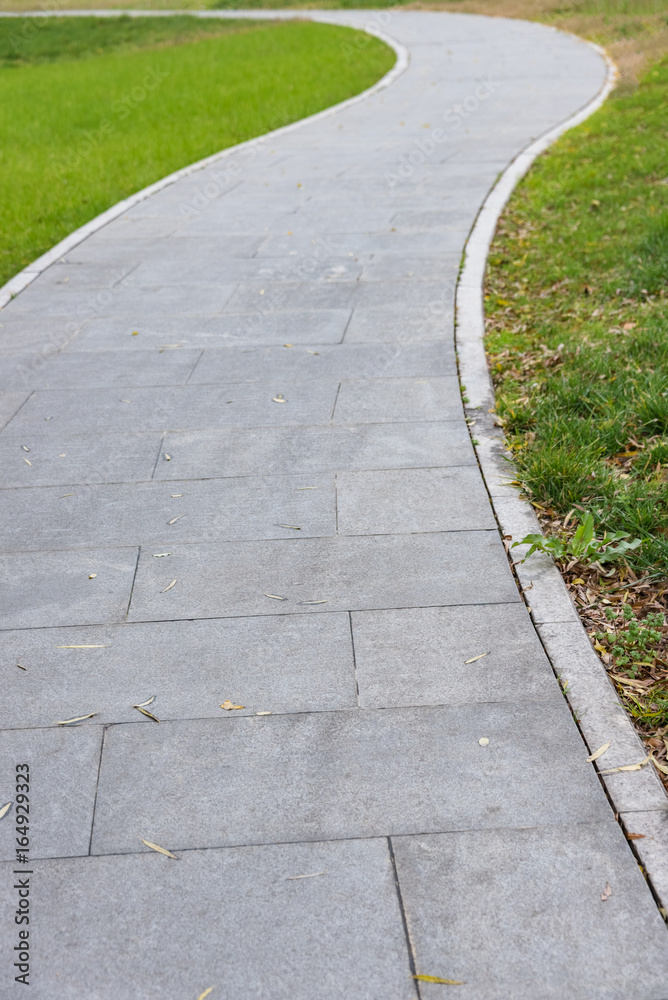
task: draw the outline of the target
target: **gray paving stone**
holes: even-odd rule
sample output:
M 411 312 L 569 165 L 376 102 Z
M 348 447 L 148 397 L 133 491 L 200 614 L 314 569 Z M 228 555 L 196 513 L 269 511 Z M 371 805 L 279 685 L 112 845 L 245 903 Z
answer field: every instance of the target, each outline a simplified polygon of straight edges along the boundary
M 123 621 L 127 612 L 137 560 L 137 548 L 78 552 L 64 551 L 49 551 L 0 554 L 0 628 L 27 628 L 76 624 L 90 624 L 101 621 Z
M 454 315 L 454 295 L 441 301 L 432 311 L 427 309 L 408 311 L 360 307 L 355 308 L 345 333 L 344 343 L 389 343 L 416 344 L 422 341 L 430 341 L 443 340 L 449 344 L 453 342 L 452 328 Z
M 28 363 L 28 357 L 24 355 L 12 365 L 10 357 L 0 358 L 0 377 L 5 385 L 13 385 L 35 389 L 87 388 L 93 387 L 171 385 L 186 384 L 201 355 L 201 350 L 181 350 L 89 351 L 67 351 L 53 355 L 36 369 Z
M 399 706 L 493 702 L 515 702 L 520 691 L 524 700 L 549 701 L 563 698 L 525 608 L 520 604 L 458 607 L 418 608 L 352 613 L 352 624 L 361 708 L 383 708 Z
M 668 898 L 668 861 L 665 848 L 668 836 L 668 799 L 663 809 L 646 812 L 623 812 L 620 817 L 628 834 L 634 833 L 644 835 L 642 840 L 633 840 L 633 846 L 657 896 L 662 902 Z
M 212 317 L 198 317 L 185 323 L 184 318 L 157 317 L 141 313 L 134 317 L 131 322 L 114 318 L 96 318 L 87 323 L 72 345 L 77 350 L 137 350 L 138 346 L 164 349 L 225 347 L 236 344 L 244 346 L 274 345 L 281 346 L 286 342 L 310 346 L 321 344 L 337 344 L 342 340 L 351 315 L 351 309 L 325 310 L 287 310 L 280 312 L 259 308 L 252 312 Z M 138 331 L 139 339 L 132 336 L 134 330 Z
M 5 431 L 8 436 L 24 438 L 28 433 L 58 435 L 80 431 L 84 412 L 88 431 L 93 433 L 130 432 L 140 427 L 146 432 L 228 426 L 280 426 L 328 422 L 333 411 L 338 387 L 336 382 L 308 382 L 286 386 L 277 379 L 274 384 L 265 383 L 153 388 L 39 391 L 33 394 Z M 279 394 L 287 401 L 282 404 L 273 401 Z
M 42 726 L 94 710 L 98 713 L 87 725 L 127 722 L 154 725 L 132 707 L 155 695 L 151 710 L 162 720 L 224 717 L 220 704 L 228 699 L 245 706 L 242 714 L 320 711 L 351 708 L 357 704 L 350 626 L 347 613 L 279 616 L 200 621 L 26 629 L 3 632 L 4 697 L 0 703 L 0 726 L 20 728 Z M 168 556 L 158 561 L 169 564 Z
M 0 491 L 0 551 L 92 548 L 103 546 L 172 545 L 185 542 L 216 542 L 235 539 L 286 538 L 298 536 L 327 536 L 336 534 L 336 501 L 334 476 L 314 477 L 315 490 L 301 490 L 301 478 L 288 477 L 210 479 L 198 482 L 180 481 L 47 488 Z
M 433 422 L 429 423 L 393 424 L 366 424 L 334 427 L 240 428 L 171 433 L 165 436 L 163 452 L 170 455 L 170 461 L 158 461 L 154 478 L 165 480 L 202 477 L 271 474 L 309 474 L 340 469 L 405 468 L 410 467 L 475 465 L 475 457 L 468 432 L 460 422 Z M 310 481 L 305 479 L 303 485 L 308 486 Z
M 546 825 L 607 819 L 608 802 L 582 757 L 583 747 L 565 704 L 552 701 L 543 705 L 473 705 L 434 708 L 370 710 L 166 723 L 159 726 L 121 725 L 107 730 L 100 774 L 92 847 L 93 854 L 134 852 L 143 830 L 151 829 L 150 839 L 171 849 L 350 838 L 469 829 Z M 141 773 L 129 770 L 128 761 L 142 761 Z M 406 786 L 406 768 L 411 774 L 408 794 L 400 793 Z M 491 740 L 488 747 L 477 744 L 483 735 Z
M 298 305 L 307 310 L 339 310 L 349 308 L 352 304 L 356 288 L 353 281 L 324 283 L 314 282 L 267 282 L 263 288 L 254 283 L 240 284 L 226 306 L 226 313 L 248 313 L 256 310 L 267 311 L 294 310 Z
M 123 281 L 139 264 L 139 258 L 133 260 L 126 258 L 110 264 L 102 264 L 89 261 L 80 264 L 57 262 L 42 273 L 31 286 L 32 290 L 57 289 L 67 284 L 67 293 L 74 289 L 87 288 L 99 289 L 104 288 L 111 288 Z
M 520 600 L 497 532 L 453 532 L 417 535 L 314 538 L 200 545 L 169 545 L 166 531 L 162 549 L 173 551 L 167 567 L 142 550 L 129 615 L 130 621 L 266 614 L 285 614 L 453 604 L 506 603 Z M 172 589 L 164 592 L 171 580 L 178 580 Z M 280 601 L 267 597 L 267 593 L 286 599 Z
M 422 255 L 407 256 L 386 254 L 381 256 L 374 256 L 369 262 L 364 264 L 362 281 L 404 281 L 408 279 L 420 282 L 449 280 L 455 284 L 461 260 L 455 255 L 436 255 L 432 256 Z
M 44 359 L 49 357 L 67 345 L 81 327 L 82 321 L 72 315 L 61 317 L 53 315 L 36 321 L 33 317 L 23 315 L 10 318 L 5 307 L 0 314 L 0 354 L 13 354 L 30 351 L 32 364 L 37 371 Z
M 461 397 L 457 378 L 445 376 L 434 378 L 393 378 L 343 381 L 337 400 L 334 417 L 335 423 L 371 423 L 434 420 L 445 421 L 458 419 L 462 412 Z
M 258 282 L 262 288 L 267 283 L 282 281 L 334 282 L 343 281 L 355 281 L 361 276 L 364 264 L 349 257 L 333 257 L 323 252 L 317 255 L 295 256 L 270 260 L 263 258 L 236 258 L 212 260 L 196 259 L 184 264 L 183 259 L 156 259 L 140 265 L 132 274 L 128 284 L 142 286 L 173 284 L 190 286 L 230 284 Z
M 452 832 L 441 835 L 392 838 L 399 879 L 418 972 L 464 981 L 456 994 L 464 1000 L 506 1000 L 511 996 L 520 1000 L 646 1000 L 663 1000 L 668 979 L 668 935 L 637 866 L 632 863 L 621 830 L 611 819 L 547 828 Z M 629 939 L 642 926 L 642 947 L 629 947 Z M 420 987 L 423 997 L 437 996 L 437 986 Z M 600 896 L 609 883 L 613 894 L 603 903 Z
M 17 773 L 17 765 L 28 764 L 29 858 L 34 859 L 50 857 L 65 857 L 88 854 L 102 740 L 102 726 L 78 727 L 61 727 L 28 729 L 14 728 L 0 731 L 1 804 L 13 800 L 14 804 L 0 827 L 0 860 L 14 862 L 14 867 L 31 869 L 30 865 L 16 865 L 16 826 L 18 820 L 16 794 L 27 794 L 22 780 L 20 790 L 16 788 L 16 773 L 26 775 L 25 767 Z M 46 725 L 93 711 L 95 706 L 83 708 L 79 701 L 69 704 L 66 715 L 54 714 L 55 706 L 45 705 Z M 4 921 L 3 936 L 14 922 Z M 16 725 L 16 702 L 14 712 Z
M 30 996 L 38 1000 L 80 1000 L 83 994 L 101 1000 L 160 1000 L 170 996 L 197 997 L 210 987 L 228 1000 L 267 996 L 275 1000 L 311 1000 L 315 997 L 414 999 L 415 995 L 387 840 L 376 839 L 186 852 L 177 864 L 154 853 L 114 857 L 51 861 L 40 864 L 36 905 L 38 914 L 32 935 L 39 958 L 32 966 Z M 16 898 L 11 873 L 2 874 L 3 909 L 13 910 Z M 5 919 L 0 932 L 6 956 L 17 942 L 14 925 Z M 22 984 L 8 985 L 6 997 L 21 997 Z M 58 912 L 58 920 L 45 920 L 46 914 Z M 325 873 L 305 880 L 294 876 Z
M 450 468 L 406 469 L 386 471 L 341 472 L 337 474 L 337 522 L 339 534 L 348 535 L 494 529 L 496 524 L 490 501 L 477 468 L 472 466 L 467 468 Z
M 14 418 L 16 414 L 28 399 L 30 394 L 25 392 L 0 392 L 0 430 L 4 427 Z
M 191 385 L 227 381 L 263 381 L 280 376 L 301 381 L 305 379 L 337 379 L 374 377 L 456 375 L 456 361 L 452 345 L 444 342 L 426 343 L 407 346 L 400 344 L 371 345 L 351 344 L 333 346 L 327 345 L 265 347 L 225 348 L 205 350 L 189 381 Z
M 114 482 L 131 482 L 150 479 L 160 452 L 162 437 L 160 433 L 133 434 L 129 433 L 89 435 L 68 433 L 50 436 L 43 436 L 32 433 L 21 437 L 0 436 L 0 465 L 3 471 L 2 488 Z M 23 444 L 31 450 L 27 453 L 23 450 Z M 31 462 L 30 466 L 25 462 L 26 458 Z

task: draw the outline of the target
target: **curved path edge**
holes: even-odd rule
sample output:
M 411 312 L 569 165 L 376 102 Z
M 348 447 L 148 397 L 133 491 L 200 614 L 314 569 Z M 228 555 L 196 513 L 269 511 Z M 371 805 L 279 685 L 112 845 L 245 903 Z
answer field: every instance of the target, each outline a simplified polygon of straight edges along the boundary
M 0 310 L 28 286 L 51 265 L 89 237 L 142 201 L 188 176 L 217 163 L 240 151 L 257 148 L 277 136 L 296 130 L 304 125 L 326 118 L 360 102 L 391 85 L 408 67 L 410 60 L 408 49 L 394 38 L 383 31 L 377 16 L 370 18 L 369 23 L 360 28 L 359 24 L 313 12 L 309 12 L 309 20 L 362 30 L 386 43 L 396 54 L 397 60 L 392 68 L 375 84 L 356 95 L 304 118 L 213 154 L 178 170 L 125 198 L 74 231 L 20 271 L 0 288 Z M 90 16 L 107 17 L 124 16 L 137 17 L 150 16 L 161 17 L 184 13 L 190 16 L 226 19 L 246 17 L 251 19 L 282 20 L 294 19 L 296 15 L 291 11 L 241 11 L 237 12 L 197 11 L 129 11 L 111 10 L 0 13 L 0 17 L 29 17 Z
M 466 244 L 456 295 L 456 341 L 460 380 L 466 388 L 467 406 L 478 461 L 502 535 L 517 539 L 541 529 L 532 509 L 510 484 L 512 470 L 502 434 L 493 417 L 494 395 L 484 348 L 485 327 L 483 285 L 488 252 L 500 217 L 513 191 L 537 157 L 565 132 L 584 121 L 604 103 L 616 80 L 617 70 L 603 49 L 588 42 L 608 64 L 607 82 L 592 101 L 524 148 L 501 175 L 483 203 Z M 645 758 L 644 747 L 588 639 L 558 569 L 550 557 L 536 555 L 526 565 L 512 563 L 536 629 L 570 705 L 584 739 L 591 751 L 609 740 L 626 753 L 629 765 Z M 221 151 L 177 171 L 128 197 L 70 234 L 0 287 L 0 310 L 50 266 L 77 245 L 140 202 L 180 180 L 243 149 L 257 147 L 273 137 L 334 114 L 389 86 L 408 68 L 409 50 L 382 29 L 383 10 L 370 11 L 368 24 L 344 20 L 337 12 L 255 10 L 249 11 L 205 11 L 80 10 L 0 13 L 1 17 L 90 16 L 171 16 L 176 13 L 199 17 L 270 19 L 302 18 L 364 30 L 388 44 L 398 56 L 394 67 L 373 86 L 353 97 L 306 118 Z M 656 773 L 646 766 L 639 772 L 599 776 L 617 817 L 626 832 L 643 834 L 644 838 L 631 843 L 665 917 L 668 910 L 668 802 Z
M 482 205 L 467 242 L 456 293 L 456 317 L 455 336 L 460 380 L 465 397 L 473 445 L 512 567 L 537 632 L 591 754 L 608 740 L 623 749 L 630 765 L 644 760 L 647 752 L 592 645 L 552 557 L 536 554 L 523 565 L 528 546 L 509 547 L 529 533 L 543 533 L 534 511 L 511 484 L 514 473 L 504 436 L 494 416 L 495 397 L 486 357 L 485 344 L 484 282 L 487 259 L 500 217 L 514 191 L 535 160 L 565 132 L 587 120 L 606 101 L 618 78 L 617 68 L 604 49 L 589 42 L 607 62 L 608 76 L 603 88 L 590 103 L 527 146 L 503 172 Z M 668 919 L 668 798 L 651 764 L 640 772 L 605 774 L 605 762 L 594 764 L 616 815 L 625 832 L 643 836 L 630 842 L 656 898 L 663 916 Z

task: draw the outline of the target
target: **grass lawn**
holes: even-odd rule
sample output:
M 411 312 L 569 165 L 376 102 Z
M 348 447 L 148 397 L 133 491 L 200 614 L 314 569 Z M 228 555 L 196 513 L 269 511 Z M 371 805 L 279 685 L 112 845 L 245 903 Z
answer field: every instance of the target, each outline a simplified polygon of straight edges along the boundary
M 668 570 L 668 61 L 653 65 L 635 92 L 617 94 L 588 122 L 568 134 L 538 161 L 505 210 L 490 256 L 486 290 L 488 325 L 487 348 L 496 388 L 497 404 L 522 481 L 549 534 L 567 536 L 588 511 L 600 530 L 623 531 L 643 540 L 639 548 L 626 554 L 627 565 L 603 567 L 561 564 L 584 620 L 629 709 L 664 762 L 668 730 L 668 639 L 666 627 L 626 648 L 637 628 L 630 610 L 641 619 L 665 612 Z
M 177 15 L 169 19 L 83 18 L 0 20 L 0 285 L 64 236 L 126 196 L 173 171 L 214 152 L 330 106 L 370 86 L 394 65 L 395 53 L 378 40 L 346 28 L 295 21 L 290 23 L 200 21 Z

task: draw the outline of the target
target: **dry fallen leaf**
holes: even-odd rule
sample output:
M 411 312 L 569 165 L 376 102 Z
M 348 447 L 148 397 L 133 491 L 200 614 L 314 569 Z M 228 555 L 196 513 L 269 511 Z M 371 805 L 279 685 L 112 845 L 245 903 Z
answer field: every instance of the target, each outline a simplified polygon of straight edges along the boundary
M 266 716 L 271 714 L 273 713 L 269 710 L 265 711 L 262 711 L 256 712 L 257 717 L 258 716 Z
M 611 742 L 607 742 L 596 750 L 593 754 L 586 759 L 587 762 L 592 762 L 596 760 L 600 757 L 610 748 Z
M 30 466 L 32 466 L 32 463 L 26 458 L 24 458 L 24 462 Z
M 175 860 L 180 860 L 175 855 L 166 849 L 157 845 L 153 843 L 140 838 L 141 842 L 152 850 L 162 854 L 166 856 Z
M 58 721 L 54 724 L 61 725 L 67 725 L 88 719 L 98 714 L 97 712 L 93 712 L 86 715 L 79 717 L 72 718 L 67 720 Z
M 139 712 L 153 721 L 160 724 L 160 720 L 156 717 L 150 712 L 146 709 L 139 705 L 133 705 L 134 708 L 139 711 Z
M 179 498 L 183 496 L 183 494 L 171 494 L 170 497 L 173 498 Z
M 9 811 L 13 802 L 10 801 L 0 808 L 0 819 L 4 818 L 4 817 Z
M 166 557 L 171 555 L 172 554 L 168 552 L 164 552 L 162 553 L 157 553 L 153 554 L 153 557 L 157 558 Z
M 241 705 L 235 705 L 228 699 L 219 706 L 227 711 L 236 710 L 240 710 L 245 707 Z
M 645 835 L 638 833 L 627 833 L 627 839 L 631 840 L 646 839 L 646 835 Z
M 301 605 L 316 605 L 321 604 L 328 603 L 328 600 L 314 600 L 302 601 L 298 603 Z
M 490 741 L 489 742 L 489 738 L 483 737 L 478 740 L 480 746 L 488 746 Z
M 326 874 L 329 870 L 325 870 L 316 873 L 293 876 L 285 877 L 285 880 L 295 880 L 315 877 L 320 876 Z
M 168 525 L 172 525 L 182 517 L 185 515 L 178 515 L 168 522 L 167 521 Z
M 665 765 L 661 764 L 655 759 L 652 756 L 652 761 L 657 769 L 664 774 L 668 775 L 668 769 Z
M 144 702 L 133 706 L 133 707 L 138 708 L 144 708 L 151 704 L 155 699 L 157 697 L 154 695 Z
M 466 666 L 467 665 L 487 656 L 488 655 L 490 655 L 490 651 L 477 655 L 472 658 L 465 661 L 464 660 Z
M 266 596 L 273 599 L 280 600 L 280 601 L 287 600 L 287 597 L 276 595 L 271 594 L 264 592 L 264 596 Z
M 132 336 L 137 336 L 139 335 L 139 331 L 133 331 L 132 334 Z
M 464 985 L 464 981 L 457 981 L 429 975 L 419 974 L 413 976 L 414 979 L 419 981 L 449 985 Z
M 69 494 L 62 495 L 60 498 L 62 499 L 70 497 L 76 495 L 73 493 L 67 493 Z
M 27 668 L 20 664 L 16 664 L 17 668 L 18 668 L 24 671 L 27 671 Z
M 602 901 L 607 901 L 610 897 L 612 893 L 612 887 L 607 882 L 605 888 L 600 897 Z
M 277 403 L 284 403 L 288 401 L 280 394 L 276 395 L 278 396 L 272 397 L 272 401 L 276 402 Z
M 316 486 L 308 486 L 306 487 L 296 488 L 296 491 L 315 490 L 320 488 Z
M 173 588 L 177 581 L 175 578 L 161 593 L 164 593 L 168 591 Z
M 204 991 L 198 998 L 198 1000 L 205 1000 L 206 997 L 211 993 L 214 988 L 215 987 L 210 987 Z
M 97 576 L 97 574 L 95 573 L 91 574 L 89 574 L 89 579 L 95 579 Z
M 24 451 L 28 453 L 30 452 L 30 448 L 25 445 L 23 445 L 21 446 Z
M 652 756 L 650 753 L 644 760 L 635 764 L 627 765 L 600 771 L 599 774 L 604 775 L 619 772 L 628 772 L 641 770 L 650 760 Z
M 294 530 L 301 530 L 301 528 L 302 527 L 285 524 L 278 524 L 279 527 L 288 528 Z

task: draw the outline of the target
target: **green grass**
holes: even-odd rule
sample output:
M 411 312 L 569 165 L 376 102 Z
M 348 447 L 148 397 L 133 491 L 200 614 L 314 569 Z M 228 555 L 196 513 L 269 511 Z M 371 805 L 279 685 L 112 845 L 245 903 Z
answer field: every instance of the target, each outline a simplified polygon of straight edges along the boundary
M 561 140 L 535 167 L 515 194 L 504 217 L 491 252 L 487 283 L 488 345 L 497 396 L 497 410 L 503 419 L 521 479 L 534 500 L 561 517 L 575 507 L 592 512 L 598 528 L 639 536 L 644 543 L 626 558 L 635 568 L 665 577 L 668 573 L 668 148 L 668 62 L 655 66 L 632 95 L 614 97 L 593 118 Z
M 193 22 L 191 18 L 48 19 L 37 30 L 24 19 L 0 21 L 0 284 L 67 234 L 134 191 L 191 162 L 332 105 L 370 86 L 393 65 L 395 54 L 380 41 L 347 28 L 309 23 Z

